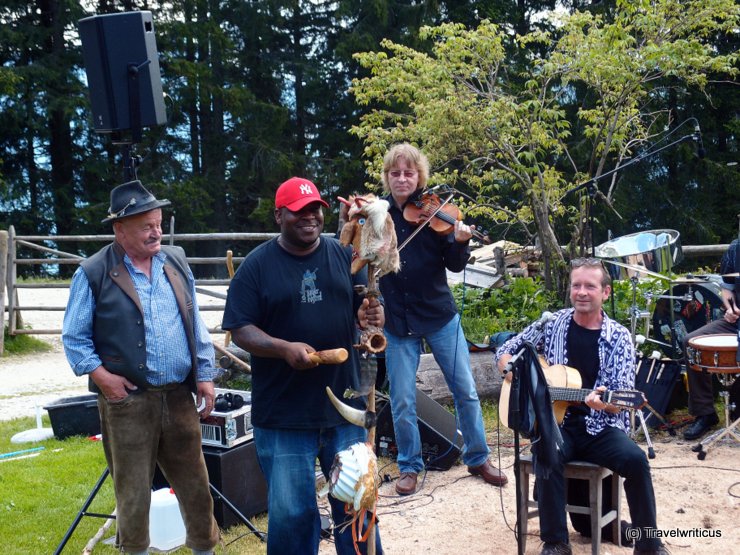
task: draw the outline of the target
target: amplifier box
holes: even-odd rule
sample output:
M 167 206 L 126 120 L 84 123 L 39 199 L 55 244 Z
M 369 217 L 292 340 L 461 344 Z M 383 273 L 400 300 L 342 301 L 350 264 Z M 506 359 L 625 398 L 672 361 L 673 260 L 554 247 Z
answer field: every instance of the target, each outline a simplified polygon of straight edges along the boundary
M 231 449 L 221 449 L 203 446 L 203 452 L 209 475 L 210 483 L 232 504 L 247 518 L 267 510 L 267 483 L 260 467 L 256 452 L 254 441 L 250 440 Z M 220 527 L 225 528 L 242 523 L 229 507 L 215 495 L 214 500 L 214 515 Z
M 201 421 L 202 443 L 204 445 L 226 448 L 230 448 L 252 439 L 251 408 L 251 393 L 247 391 L 234 390 L 215 388 L 217 406 L 225 403 L 229 408 L 225 407 L 221 410 L 215 410 L 205 419 Z
M 449 470 L 461 455 L 463 446 L 463 438 L 456 425 L 455 416 L 433 399 L 417 388 L 416 395 L 417 420 L 422 444 L 422 457 L 428 470 Z M 376 444 L 376 452 L 381 456 L 394 458 L 398 455 L 390 403 L 379 403 L 380 408 L 377 413 Z

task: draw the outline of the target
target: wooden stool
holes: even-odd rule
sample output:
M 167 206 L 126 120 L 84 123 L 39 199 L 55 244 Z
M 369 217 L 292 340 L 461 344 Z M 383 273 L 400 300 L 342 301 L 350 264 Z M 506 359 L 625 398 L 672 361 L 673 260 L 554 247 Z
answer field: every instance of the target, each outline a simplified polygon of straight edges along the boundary
M 572 461 L 565 464 L 566 492 L 567 500 L 567 479 L 589 480 L 589 496 L 590 506 L 577 506 L 566 504 L 566 512 L 590 515 L 591 529 L 592 555 L 600 554 L 601 540 L 601 530 L 604 525 L 612 523 L 613 538 L 616 538 L 617 545 L 621 546 L 620 509 L 622 478 L 610 469 L 582 461 Z M 530 499 L 529 488 L 529 476 L 534 473 L 532 455 L 523 455 L 520 459 L 520 478 L 519 483 L 521 494 L 521 505 L 519 514 L 523 515 L 520 527 L 523 550 L 526 546 L 528 521 L 539 514 L 537 501 Z M 602 479 L 612 476 L 612 510 L 602 517 Z

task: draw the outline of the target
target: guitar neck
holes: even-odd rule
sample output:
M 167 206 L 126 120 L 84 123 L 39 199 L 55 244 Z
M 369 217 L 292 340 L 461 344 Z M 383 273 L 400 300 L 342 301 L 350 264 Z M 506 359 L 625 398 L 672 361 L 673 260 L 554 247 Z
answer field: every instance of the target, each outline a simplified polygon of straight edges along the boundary
M 584 402 L 586 398 L 593 390 L 589 389 L 582 389 L 562 387 L 554 387 L 550 386 L 548 388 L 551 397 L 551 401 Z

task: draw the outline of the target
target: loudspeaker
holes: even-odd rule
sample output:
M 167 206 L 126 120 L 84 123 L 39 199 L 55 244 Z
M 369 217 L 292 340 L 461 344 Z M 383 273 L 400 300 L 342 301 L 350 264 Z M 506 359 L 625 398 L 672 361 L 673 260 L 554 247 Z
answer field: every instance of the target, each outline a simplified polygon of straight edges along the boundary
M 99 15 L 81 19 L 78 24 L 93 113 L 93 123 L 96 132 L 107 133 L 163 124 L 167 121 L 151 11 L 138 11 L 122 13 Z M 138 105 L 139 115 L 138 126 L 135 114 Z M 134 84 L 130 96 L 129 83 Z
M 249 518 L 267 510 L 267 484 L 258 462 L 254 441 L 252 440 L 229 449 L 223 449 L 204 446 L 203 450 L 211 484 L 223 494 L 245 517 Z M 219 500 L 214 501 L 214 515 L 220 527 L 225 528 L 242 523 L 229 507 Z
M 430 397 L 416 388 L 416 401 L 417 419 L 422 445 L 422 454 L 427 470 L 448 470 L 457 460 L 461 454 L 463 446 L 463 438 L 456 424 L 455 416 Z M 378 411 L 377 416 L 376 439 L 376 451 L 379 455 L 394 458 L 398 455 L 390 403 L 386 401 Z

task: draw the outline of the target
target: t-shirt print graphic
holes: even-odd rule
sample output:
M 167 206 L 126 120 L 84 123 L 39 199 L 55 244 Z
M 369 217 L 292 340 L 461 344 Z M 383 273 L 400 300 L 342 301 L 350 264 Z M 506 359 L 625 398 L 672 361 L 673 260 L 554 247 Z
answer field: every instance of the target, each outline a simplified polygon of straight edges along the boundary
M 304 272 L 301 284 L 301 302 L 311 304 L 322 301 L 322 291 L 316 287 L 316 280 L 317 268 L 312 271 L 308 270 L 308 269 Z

